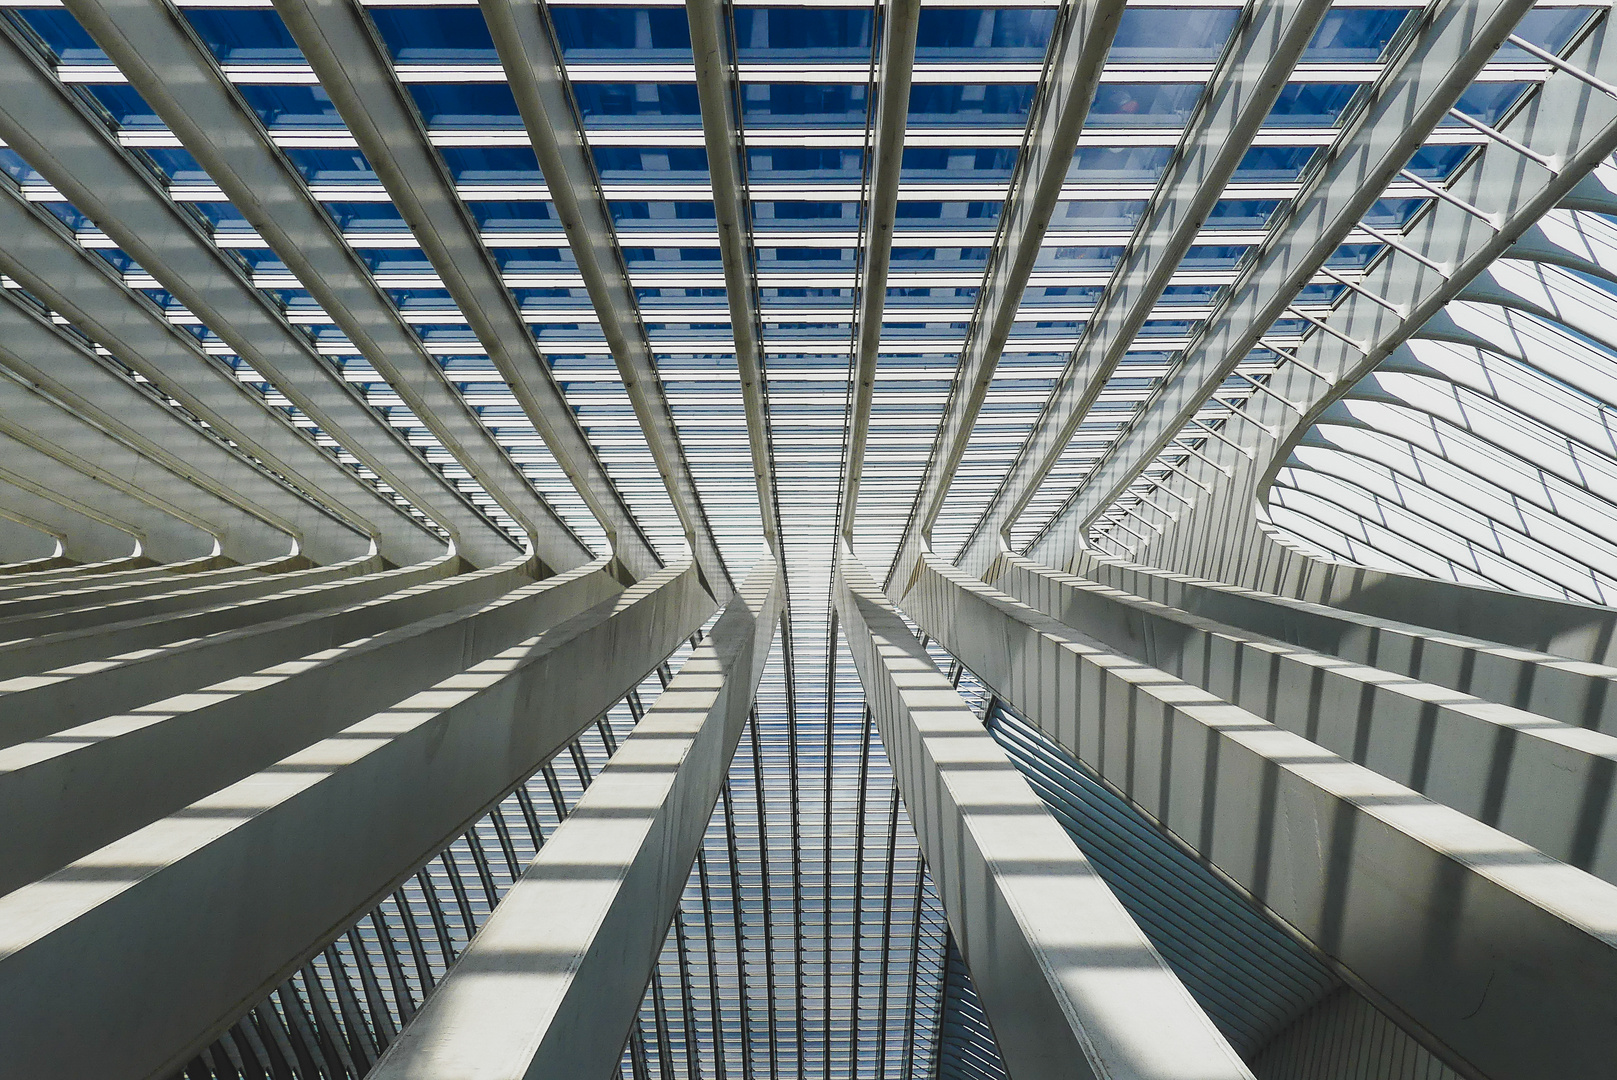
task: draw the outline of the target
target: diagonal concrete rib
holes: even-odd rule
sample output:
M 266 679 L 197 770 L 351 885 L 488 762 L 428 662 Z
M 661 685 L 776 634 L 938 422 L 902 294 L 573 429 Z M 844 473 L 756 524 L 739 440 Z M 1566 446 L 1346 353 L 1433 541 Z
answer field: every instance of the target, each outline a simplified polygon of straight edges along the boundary
M 929 534 L 970 437 L 1061 192 L 1112 41 L 1124 9 L 1123 0 L 1075 0 L 1062 7 L 1048 49 L 1039 97 L 1034 107 L 977 306 L 969 328 L 951 393 L 891 574 L 906 571 L 916 544 Z
M 93 423 L 190 482 L 196 488 L 228 502 L 297 539 L 300 552 L 317 563 L 339 562 L 365 555 L 371 540 L 204 428 L 195 425 L 78 340 L 54 326 L 42 315 L 0 290 L 0 365 L 81 417 Z
M 554 204 L 643 433 L 707 587 L 720 604 L 727 602 L 734 588 L 701 501 L 662 385 L 590 151 L 585 139 L 546 8 L 533 0 L 486 0 L 480 3 Z
M 396 78 L 384 47 L 361 5 L 344 0 L 278 0 L 276 8 L 443 283 L 534 426 L 605 531 L 619 560 L 636 578 L 655 571 L 662 563 L 587 439 L 476 229 L 408 94 Z M 413 335 L 388 304 L 386 326 L 377 314 L 367 319 L 372 343 L 396 353 L 406 342 L 394 340 L 402 333 L 418 351 Z M 340 236 L 328 226 L 323 234 L 301 227 L 294 239 L 307 253 L 311 239 L 352 261 Z M 286 181 L 304 187 L 294 172 Z M 326 309 L 342 319 L 327 300 Z
M 1089 475 L 1051 527 L 1064 534 L 1090 522 L 1130 484 L 1244 358 L 1359 222 L 1502 44 L 1522 15 L 1533 6 L 1529 0 L 1497 0 L 1484 4 L 1453 0 L 1439 7 L 1371 89 L 1371 100 L 1329 152 L 1328 162 L 1305 189 L 1179 363 Z
M 239 380 L 233 371 L 206 353 L 194 338 L 171 325 L 153 303 L 126 287 L 112 267 L 80 247 L 53 216 L 25 202 L 15 188 L 0 183 L 0 267 L 128 365 L 215 428 L 372 535 L 387 559 L 403 565 L 440 555 L 444 543 L 294 427 L 284 413 L 266 407 L 261 397 Z M 7 296 L 0 304 L 21 303 Z
M 1220 63 L 1181 141 L 1061 377 L 1010 472 L 985 511 L 962 557 L 962 565 L 985 568 L 999 545 L 999 534 L 1015 521 L 1055 465 L 1146 320 L 1246 152 L 1330 6 L 1328 0 L 1262 0 L 1240 24 L 1237 41 Z
M 176 11 L 159 4 L 87 0 L 72 10 L 186 146 L 417 415 L 530 533 L 540 558 L 554 565 L 573 565 L 591 556 L 530 487 L 428 357 L 307 192 L 291 168 Z M 502 532 L 374 410 L 216 247 L 197 224 L 82 111 L 36 56 L 24 62 L 22 43 L 8 32 L 0 91 L 0 132 L 27 160 L 328 434 L 449 531 L 467 557 L 481 564 L 504 561 L 514 549 Z

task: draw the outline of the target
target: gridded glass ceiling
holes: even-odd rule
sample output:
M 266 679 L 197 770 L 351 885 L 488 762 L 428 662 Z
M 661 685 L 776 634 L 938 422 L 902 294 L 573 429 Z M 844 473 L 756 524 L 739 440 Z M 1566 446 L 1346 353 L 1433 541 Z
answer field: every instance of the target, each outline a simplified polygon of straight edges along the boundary
M 745 271 L 761 320 L 766 413 L 792 610 L 750 730 L 646 1004 L 648 1029 L 688 1040 L 651 1049 L 661 1076 L 916 1077 L 933 1072 L 946 964 L 942 915 L 830 613 L 829 590 L 849 414 L 855 327 L 867 251 L 878 89 L 885 63 L 880 5 L 744 3 L 725 10 L 751 252 Z M 1561 209 L 1546 220 L 1592 251 L 1587 266 L 1558 269 L 1526 262 L 1500 269 L 1560 298 L 1559 314 L 1456 301 L 1448 314 L 1484 341 L 1514 340 L 1506 355 L 1454 340 L 1417 340 L 1353 389 L 1294 451 L 1268 492 L 1270 521 L 1321 553 L 1472 581 L 1610 602 L 1617 574 L 1609 527 L 1617 470 L 1611 427 L 1617 225 L 1597 211 Z M 1004 212 L 1042 87 L 1058 4 L 945 2 L 921 4 L 860 502 L 850 527 L 858 554 L 878 577 L 890 570 L 938 436 L 991 263 L 1006 243 Z M 765 549 L 689 20 L 681 4 L 551 2 L 547 10 L 587 149 L 681 445 L 724 560 L 737 580 Z M 940 556 L 958 556 L 1025 445 L 1175 155 L 1242 16 L 1237 3 L 1129 3 L 931 540 Z M 482 244 L 605 470 L 663 559 L 681 558 L 685 539 L 480 9 L 475 3 L 366 3 L 363 10 Z M 524 410 L 280 16 L 301 0 L 185 3 L 177 10 L 387 299 L 511 460 L 581 538 L 604 553 L 605 533 Z M 1038 537 L 1148 404 L 1366 103 L 1386 64 L 1425 24 L 1423 4 L 1350 1 L 1328 12 L 1190 247 L 1011 533 L 1018 547 Z M 97 118 L 380 415 L 513 537 L 521 528 L 324 310 L 295 268 L 222 189 L 74 16 L 80 0 L 4 4 L 5 18 Z M 1264 389 L 1281 356 L 1308 341 L 1361 281 L 1554 71 L 1540 56 L 1504 46 L 1278 321 L 1089 532 L 1104 550 L 1131 555 L 1150 540 L 1179 476 Z M 236 374 L 373 482 L 357 448 L 339 445 L 12 149 L 0 149 L 9 180 Z M 1598 16 L 1592 7 L 1546 2 L 1523 18 L 1516 33 L 1551 54 L 1570 49 Z M 732 951 L 713 959 L 719 918 Z

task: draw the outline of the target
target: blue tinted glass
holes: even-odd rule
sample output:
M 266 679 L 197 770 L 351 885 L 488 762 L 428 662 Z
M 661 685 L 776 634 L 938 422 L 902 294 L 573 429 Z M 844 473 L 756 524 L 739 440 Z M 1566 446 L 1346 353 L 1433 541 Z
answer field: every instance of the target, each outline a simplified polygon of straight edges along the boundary
M 1078 182 L 1154 181 L 1159 177 L 1173 151 L 1166 147 L 1140 147 L 1122 148 L 1100 147 L 1081 147 L 1075 152 L 1067 179 Z
M 1051 229 L 1092 228 L 1133 228 L 1143 213 L 1145 204 L 1143 200 L 1073 200 L 1058 203 L 1051 219 Z
M 858 179 L 861 175 L 863 151 L 855 148 L 749 147 L 746 158 L 751 176 L 774 179 L 831 180 Z M 911 151 L 905 150 L 905 162 Z
M 580 112 L 588 124 L 598 125 L 616 118 L 634 118 L 637 126 L 656 123 L 700 126 L 700 103 L 695 83 L 597 83 L 580 81 L 572 84 Z
M 904 247 L 894 246 L 891 257 L 897 269 L 981 269 L 986 267 L 990 250 L 987 246 L 954 248 L 930 247 Z
M 680 147 L 664 148 L 596 146 L 592 148 L 597 168 L 603 178 L 629 177 L 635 179 L 704 179 L 708 176 L 706 152 L 704 147 Z
M 1523 94 L 1530 85 L 1525 83 L 1473 83 L 1460 97 L 1456 105 L 1458 110 L 1486 124 L 1497 125 L 1501 117 Z M 1452 118 L 1447 118 L 1441 123 L 1445 126 L 1461 126 L 1462 122 Z
M 999 126 L 1022 128 L 1026 123 L 1037 87 L 1029 84 L 974 84 L 970 85 L 917 83 L 912 85 L 909 108 L 909 124 L 919 126 L 937 125 L 952 126 Z
M 458 182 L 497 182 L 501 181 L 542 182 L 542 177 L 532 147 L 514 147 L 443 147 L 440 152 L 454 179 Z
M 1203 9 L 1131 8 L 1124 11 L 1109 54 L 1110 61 L 1214 60 L 1221 53 L 1239 15 L 1236 9 Z
M 1090 271 L 1108 269 L 1113 267 L 1122 254 L 1123 248 L 1114 246 L 1058 246 L 1041 248 L 1035 265 L 1043 268 L 1068 267 Z
M 851 268 L 854 263 L 854 249 L 850 247 L 759 247 L 758 252 L 758 264 L 778 270 L 794 265 L 812 270 L 838 270 L 842 268 Z
M 340 229 L 349 232 L 398 231 L 408 229 L 405 221 L 391 202 L 325 202 L 324 206 Z
M 220 63 L 301 62 L 303 57 L 290 32 L 278 14 L 270 9 L 212 9 L 184 8 L 182 12 Z
M 1571 40 L 1574 34 L 1589 20 L 1595 8 L 1572 8 L 1558 9 L 1550 8 L 1528 12 L 1517 24 L 1514 33 L 1525 40 L 1554 53 L 1560 53 Z M 1497 54 L 1497 58 L 1503 60 L 1534 60 L 1531 55 L 1508 42 Z
M 285 271 L 287 268 L 276 253 L 268 248 L 237 248 L 230 250 L 250 268 L 255 271 Z
M 1095 126 L 1166 127 L 1182 127 L 1203 91 L 1202 84 L 1139 84 L 1105 83 L 1098 87 L 1088 118 L 1088 123 Z
M 572 265 L 574 261 L 570 249 L 556 247 L 514 248 L 495 247 L 491 249 L 491 253 L 500 269 L 505 272 L 557 270 L 563 264 Z
M 1348 289 L 1344 286 L 1328 283 L 1310 283 L 1298 291 L 1297 300 L 1313 303 L 1332 303 Z
M 523 125 L 512 92 L 505 83 L 414 83 L 408 87 L 424 120 L 432 128 L 520 129 Z
M 1249 247 L 1245 245 L 1196 245 L 1188 249 L 1183 262 L 1186 267 L 1197 269 L 1232 269 L 1248 251 Z
M 211 179 L 208 174 L 191 154 L 182 148 L 149 148 L 145 152 L 164 174 L 173 181 L 194 183 L 207 182 Z
M 1415 152 L 1406 166 L 1408 171 L 1425 179 L 1434 180 L 1444 180 L 1458 168 L 1473 148 L 1469 146 L 1426 146 Z
M 238 89 L 250 107 L 256 112 L 267 127 L 342 127 L 342 121 L 326 92 L 319 86 L 290 85 L 286 86 L 240 85 Z
M 565 58 L 570 61 L 680 60 L 690 58 L 689 22 L 683 8 L 663 7 L 640 9 L 625 7 L 586 7 L 556 6 L 550 13 Z
M 1247 151 L 1232 178 L 1235 182 L 1282 181 L 1295 180 L 1315 154 L 1315 147 L 1256 147 Z
M 624 252 L 625 261 L 633 265 L 657 264 L 666 266 L 675 263 L 703 264 L 703 267 L 715 267 L 720 263 L 721 257 L 718 248 L 697 247 L 663 248 L 637 247 L 625 247 Z
M 1038 60 L 1044 56 L 1055 19 L 1055 9 L 995 9 L 931 8 L 922 8 L 917 29 L 916 59 L 923 61 L 966 59 L 975 61 Z
M 474 7 L 434 7 L 430 8 L 370 8 L 369 13 L 394 60 L 401 63 L 498 63 L 497 52 L 480 11 Z
M 990 230 L 995 229 L 1003 204 L 999 202 L 977 201 L 956 201 L 922 202 L 900 201 L 896 209 L 896 224 L 902 228 L 933 228 L 944 226 L 953 229 L 966 228 Z M 856 212 L 849 217 L 857 217 Z
M 94 248 L 93 252 L 122 273 L 138 272 L 142 269 L 132 258 L 119 248 Z
M 1266 125 L 1286 127 L 1311 126 L 1333 126 L 1359 89 L 1356 84 L 1307 83 L 1291 83 L 1283 88 L 1265 121 Z
M 70 229 L 76 231 L 91 228 L 93 224 L 90 219 L 77 209 L 73 204 L 63 201 L 53 201 L 39 204 L 52 213 Z
M 285 154 L 310 183 L 352 183 L 377 181 L 376 175 L 362 153 L 356 149 L 314 148 L 286 148 Z
M 763 227 L 774 222 L 783 222 L 792 228 L 824 223 L 836 226 L 857 223 L 860 204 L 848 202 L 813 201 L 760 201 L 754 203 L 754 222 Z
M 448 291 L 440 289 L 396 289 L 387 291 L 393 303 L 401 310 L 416 310 L 449 307 L 453 307 L 453 301 Z
M 1401 25 L 1407 13 L 1404 9 L 1338 8 L 1327 13 L 1304 54 L 1304 61 L 1369 62 L 1379 59 L 1383 50 Z
M 986 179 L 1007 179 L 1011 176 L 1018 150 L 1011 147 L 986 148 L 906 147 L 901 160 L 901 177 L 917 179 L 933 178 Z
M 109 64 L 110 60 L 73 16 L 66 11 L 49 9 L 21 9 L 16 12 L 39 36 L 64 64 Z
M 1211 227 L 1238 228 L 1256 228 L 1265 226 L 1274 212 L 1280 205 L 1279 200 L 1220 200 L 1214 206 L 1207 219 L 1207 225 Z
M 186 204 L 201 214 L 214 229 L 225 231 L 239 231 L 248 230 L 252 227 L 243 214 L 231 202 L 199 202 Z
M 871 49 L 871 13 L 869 9 L 846 8 L 760 8 L 745 7 L 734 10 L 734 31 L 739 60 L 868 60 Z
M 865 85 L 841 84 L 754 84 L 744 85 L 742 94 L 743 118 L 747 126 L 864 125 L 867 118 L 868 89 Z
M 167 126 L 133 87 L 120 84 L 93 84 L 83 88 L 103 106 L 121 128 L 159 128 Z
M 632 227 L 655 226 L 687 227 L 691 221 L 710 221 L 715 219 L 715 209 L 712 202 L 677 201 L 611 201 L 608 205 L 615 222 L 627 223 Z
M 1211 303 L 1224 286 L 1205 284 L 1202 285 L 1173 285 L 1164 289 L 1161 300 L 1168 303 Z
M 1344 244 L 1339 246 L 1327 261 L 1327 265 L 1333 268 L 1362 268 L 1384 248 L 1380 244 Z
M 553 230 L 560 228 L 560 221 L 556 216 L 553 204 L 547 201 L 469 201 L 467 205 L 480 230 L 487 232 L 525 231 L 538 229 Z
M 1363 220 L 1374 227 L 1392 227 L 1403 228 L 1415 214 L 1431 201 L 1426 199 L 1414 198 L 1410 199 L 1378 200 L 1364 216 Z

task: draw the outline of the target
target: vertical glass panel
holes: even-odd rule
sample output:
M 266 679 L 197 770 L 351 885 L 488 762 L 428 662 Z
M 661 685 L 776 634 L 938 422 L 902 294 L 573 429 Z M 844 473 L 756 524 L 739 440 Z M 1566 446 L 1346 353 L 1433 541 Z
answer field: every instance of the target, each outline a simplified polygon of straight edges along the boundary
M 852 180 L 861 177 L 863 149 L 851 148 L 764 147 L 747 149 L 748 172 L 755 179 L 786 180 Z M 905 162 L 911 151 L 905 150 Z
M 942 84 L 918 83 L 912 85 L 908 121 L 912 126 L 983 126 L 1021 128 L 1026 125 L 1036 87 L 1030 84 Z
M 1215 228 L 1260 228 L 1266 226 L 1275 211 L 1281 204 L 1279 200 L 1238 200 L 1224 199 L 1215 204 L 1207 219 L 1207 226 Z
M 211 178 L 203 168 L 190 153 L 182 148 L 151 148 L 144 151 L 148 156 L 171 181 L 183 183 L 203 183 L 210 182 Z
M 742 89 L 743 120 L 748 127 L 789 126 L 865 126 L 868 109 L 868 87 L 862 84 L 748 83 Z
M 1232 8 L 1130 8 L 1124 11 L 1108 57 L 1111 62 L 1145 62 L 1175 60 L 1215 60 L 1222 51 L 1240 13 Z
M 706 150 L 702 147 L 621 147 L 597 146 L 592 148 L 596 165 L 603 179 L 624 178 L 636 179 L 703 180 L 708 176 Z
M 302 54 L 280 16 L 272 9 L 250 8 L 184 8 L 182 13 L 220 63 L 297 63 L 303 61 Z
M 907 179 L 968 179 L 972 180 L 1007 179 L 1011 176 L 1018 151 L 1013 147 L 981 148 L 906 147 L 902 154 L 901 176 Z
M 700 127 L 700 98 L 695 83 L 600 83 L 579 81 L 572 84 L 579 110 L 587 125 L 593 127 L 626 126 L 669 126 Z
M 742 7 L 734 10 L 734 35 L 739 59 L 743 61 L 833 61 L 868 60 L 870 55 L 872 15 L 868 8 L 764 8 Z
M 422 7 L 418 8 L 369 8 L 369 15 L 396 63 L 498 63 L 498 55 L 482 15 L 476 7 Z
M 1288 181 L 1297 179 L 1315 153 L 1315 147 L 1256 147 L 1246 152 L 1232 178 L 1234 182 Z
M 110 60 L 76 19 L 68 11 L 57 9 L 24 9 L 15 12 L 43 41 L 63 64 L 111 64 Z
M 287 148 L 285 151 L 288 157 L 310 183 L 373 183 L 377 181 L 376 174 L 363 154 L 356 149 L 316 148 Z
M 1326 127 L 1335 125 L 1343 112 L 1360 89 L 1356 84 L 1309 83 L 1291 83 L 1283 88 L 1265 121 L 1267 127 Z
M 1307 62 L 1372 62 L 1379 59 L 1385 47 L 1402 24 L 1407 12 L 1403 9 L 1339 8 L 1329 11 L 1304 54 L 1303 60 Z
M 93 84 L 80 88 L 103 107 L 119 127 L 134 129 L 150 129 L 167 127 L 162 120 L 133 87 L 123 84 Z
M 1589 20 L 1597 9 L 1585 7 L 1581 8 L 1548 8 L 1529 11 L 1518 23 L 1514 33 L 1525 40 L 1554 53 L 1561 53 L 1577 33 Z M 1508 42 L 1497 54 L 1497 59 L 1505 61 L 1534 61 L 1534 57 Z
M 545 201 L 468 201 L 466 205 L 471 212 L 480 230 L 492 233 L 537 230 L 553 231 L 562 227 L 552 203 Z
M 256 112 L 267 127 L 312 128 L 341 128 L 343 123 L 326 91 L 321 86 L 291 85 L 286 86 L 240 85 L 238 89 L 249 106 Z
M 345 232 L 355 232 L 402 231 L 408 228 L 403 218 L 391 202 L 327 202 L 323 204 L 335 223 Z
M 1054 24 L 1055 12 L 1052 8 L 1024 9 L 1007 8 L 981 9 L 924 7 L 921 12 L 917 30 L 916 58 L 920 61 L 968 60 L 974 62 L 1017 61 L 1037 61 L 1043 59 Z
M 1182 127 L 1203 92 L 1203 84 L 1197 83 L 1103 83 L 1098 87 L 1086 124 L 1099 127 Z
M 565 60 L 587 62 L 677 62 L 690 60 L 689 22 L 682 7 L 658 7 L 650 8 L 557 6 L 550 11 Z
M 1173 150 L 1166 147 L 1080 147 L 1075 153 L 1068 175 L 1068 181 L 1079 182 L 1156 181 L 1170 158 Z
M 524 125 L 511 91 L 505 83 L 416 83 L 409 85 L 409 90 L 423 118 L 431 129 L 520 129 Z

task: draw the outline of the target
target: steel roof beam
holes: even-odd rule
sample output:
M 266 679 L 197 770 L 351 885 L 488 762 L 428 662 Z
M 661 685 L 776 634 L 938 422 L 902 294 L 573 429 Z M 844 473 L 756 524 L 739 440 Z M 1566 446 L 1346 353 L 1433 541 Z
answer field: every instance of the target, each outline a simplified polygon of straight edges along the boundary
M 297 540 L 300 552 L 317 563 L 339 562 L 365 555 L 372 540 L 207 430 L 196 425 L 79 341 L 52 324 L 46 317 L 13 297 L 9 290 L 0 290 L 0 365 L 65 407 L 189 482 L 199 494 L 223 500 Z
M 1060 9 L 1050 43 L 1039 90 L 1001 217 L 991 259 L 965 341 L 950 397 L 900 544 L 900 562 L 908 548 L 928 536 L 965 450 L 1002 350 L 1008 338 L 1051 217 L 1060 198 L 1112 39 L 1123 14 L 1124 0 L 1070 0 Z
M 442 375 L 308 192 L 307 187 L 178 12 L 162 4 L 83 0 L 70 9 L 186 147 L 421 420 L 529 532 L 539 556 L 552 565 L 573 565 L 591 556 L 519 474 Z M 479 564 L 503 561 L 513 549 L 507 538 L 342 377 L 225 258 L 196 223 L 187 221 L 158 183 L 139 174 L 110 133 L 87 117 L 36 56 L 24 64 L 20 56 L 8 68 L 6 138 L 21 137 L 24 156 L 321 428 L 451 533 L 466 556 Z M 26 47 L 7 32 L 10 51 L 21 54 Z
M 376 541 L 384 557 L 401 565 L 441 556 L 444 542 L 294 427 L 282 411 L 268 408 L 260 395 L 242 383 L 233 371 L 206 353 L 195 338 L 171 325 L 149 300 L 127 288 L 113 269 L 103 260 L 80 247 L 53 216 L 25 202 L 12 186 L 0 183 L 0 267 L 115 355 L 213 427 L 329 506 Z
M 135 528 L 142 538 L 143 553 L 162 563 L 177 562 L 219 554 L 237 562 L 252 563 L 296 553 L 292 535 L 274 528 L 121 441 L 8 374 L 0 373 L 0 469 L 30 478 L 55 497 L 70 499 L 112 514 Z
M 883 12 L 883 29 L 869 190 L 863 226 L 864 252 L 855 325 L 853 392 L 839 512 L 843 536 L 852 541 L 870 421 L 894 231 L 920 12 L 920 0 L 894 0 Z
M 659 569 L 661 561 L 589 441 L 486 248 L 407 91 L 397 79 L 382 41 L 361 6 L 348 0 L 278 0 L 276 7 L 342 118 L 457 307 L 467 323 L 556 460 L 607 535 L 614 553 L 633 576 L 640 577 Z M 373 335 L 399 349 L 423 350 L 387 299 L 369 289 L 358 296 L 361 302 L 378 301 L 387 311 L 375 311 Z M 347 248 L 336 228 L 328 225 L 316 239 L 335 248 Z M 528 499 L 533 499 L 529 480 L 518 477 Z M 446 446 L 465 462 L 467 456 L 446 440 Z M 496 446 L 505 469 L 516 469 Z
M 699 570 L 716 602 L 726 604 L 734 588 L 695 484 L 661 380 L 573 96 L 546 7 L 530 0 L 482 0 L 481 6 L 554 205 L 638 421 Z
M 1060 379 L 1006 477 L 979 521 L 960 561 L 974 572 L 985 568 L 1000 545 L 1000 536 L 1020 515 L 1062 455 L 1154 309 L 1189 248 L 1198 241 L 1201 226 L 1226 187 L 1330 7 L 1329 0 L 1261 0 L 1236 30 L 1236 39 L 1218 67 L 1124 253 Z
M 685 6 L 691 34 L 696 78 L 725 285 L 765 537 L 772 551 L 778 552 L 780 527 L 767 394 L 767 381 L 758 298 L 752 222 L 753 218 L 739 120 L 732 106 L 739 99 L 729 47 L 730 30 L 725 5 L 714 0 L 694 0 Z
M 1259 341 L 1383 193 L 1532 6 L 1531 0 L 1493 0 L 1485 4 L 1451 0 L 1439 7 L 1371 89 L 1369 101 L 1328 154 L 1326 162 L 1180 362 L 1058 515 L 1064 536 L 1070 520 L 1085 528 L 1141 473 Z M 1048 550 L 1048 528 L 1037 543 Z M 1380 317 L 1390 314 L 1370 303 Z

